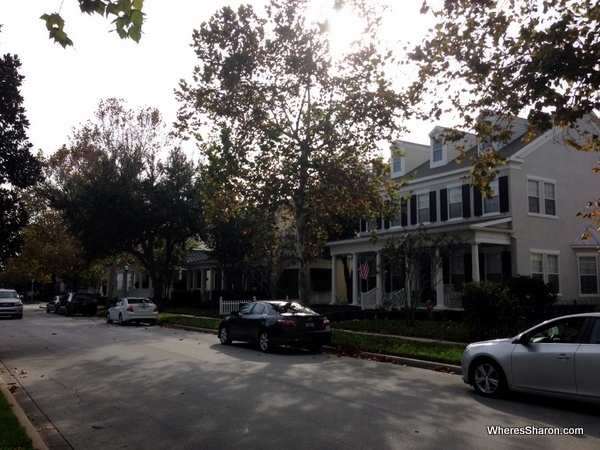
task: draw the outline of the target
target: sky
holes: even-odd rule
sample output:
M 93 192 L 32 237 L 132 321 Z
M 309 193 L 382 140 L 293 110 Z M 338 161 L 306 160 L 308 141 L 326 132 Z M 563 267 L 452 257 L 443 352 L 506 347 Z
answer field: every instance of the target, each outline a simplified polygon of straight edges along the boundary
M 121 40 L 112 29 L 110 21 L 97 15 L 91 16 L 81 14 L 76 0 L 2 0 L 0 4 L 0 54 L 17 54 L 22 64 L 20 74 L 25 77 L 21 90 L 29 124 L 28 134 L 34 152 L 41 150 L 45 156 L 52 154 L 64 144 L 68 144 L 72 130 L 92 118 L 100 100 L 114 97 L 124 99 L 131 108 L 148 106 L 159 109 L 169 125 L 175 120 L 178 106 L 174 93 L 180 79 L 191 79 L 193 68 L 198 62 L 191 47 L 193 30 L 198 28 L 223 6 L 238 7 L 240 3 L 249 3 L 260 9 L 266 0 L 247 0 L 243 2 L 232 0 L 146 0 L 144 4 L 145 20 L 142 38 L 138 44 L 130 40 Z M 405 42 L 420 42 L 433 22 L 418 13 L 423 0 L 372 0 L 390 4 L 382 31 L 390 47 L 400 51 Z M 66 30 L 75 47 L 64 49 L 50 40 L 44 22 L 38 18 L 45 13 L 60 12 L 66 23 Z M 408 133 L 398 134 L 397 138 L 425 144 L 429 144 L 428 133 L 437 124 L 411 122 Z M 352 25 L 339 20 L 341 30 L 353 30 Z

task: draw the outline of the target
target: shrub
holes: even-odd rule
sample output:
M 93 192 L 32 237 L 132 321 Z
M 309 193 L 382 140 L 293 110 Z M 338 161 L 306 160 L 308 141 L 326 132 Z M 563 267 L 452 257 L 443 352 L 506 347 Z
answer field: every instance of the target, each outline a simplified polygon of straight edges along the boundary
M 511 278 L 508 282 L 508 287 L 511 296 L 515 299 L 519 315 L 525 318 L 545 317 L 550 310 L 551 305 L 555 302 L 556 296 L 549 285 L 545 284 L 541 279 L 528 276 L 518 276 Z
M 473 340 L 477 340 L 488 339 L 494 337 L 499 333 L 498 324 L 505 323 L 514 317 L 514 313 L 513 302 L 509 294 L 508 288 L 503 284 L 484 281 L 480 282 L 471 282 L 467 283 L 463 286 L 462 297 L 462 303 L 465 314 L 465 320 L 469 328 L 469 337 Z

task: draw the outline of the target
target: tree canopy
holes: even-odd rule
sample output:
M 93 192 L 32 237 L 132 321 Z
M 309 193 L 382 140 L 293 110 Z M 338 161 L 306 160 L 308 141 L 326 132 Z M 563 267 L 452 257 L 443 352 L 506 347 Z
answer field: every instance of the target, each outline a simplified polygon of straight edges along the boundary
M 353 218 L 381 213 L 380 189 L 387 171 L 376 148 L 381 141 L 391 141 L 391 135 L 399 129 L 398 114 L 402 105 L 384 71 L 385 64 L 393 60 L 390 52 L 382 50 L 376 34 L 380 13 L 366 2 L 325 2 L 330 8 L 344 4 L 365 20 L 364 34 L 343 57 L 336 57 L 330 52 L 328 23 L 309 17 L 310 0 L 272 0 L 260 16 L 250 4 L 237 9 L 223 8 L 193 33 L 193 46 L 200 61 L 191 82 L 182 81 L 177 95 L 182 104 L 179 114 L 180 131 L 205 139 L 203 149 L 213 169 L 212 176 L 226 192 L 225 197 L 215 197 L 225 209 L 229 198 L 244 202 L 260 210 L 276 212 L 279 219 L 291 225 L 295 231 L 301 302 L 308 303 L 307 274 L 309 261 L 328 239 L 324 225 L 329 211 Z
M 38 161 L 31 152 L 31 146 L 26 133 L 29 123 L 26 117 L 20 90 L 24 77 L 18 73 L 21 66 L 19 59 L 16 55 L 6 54 L 0 58 L 0 272 L 4 268 L 6 260 L 18 252 L 21 245 L 21 233 L 28 221 L 28 214 L 24 203 L 19 197 L 18 190 L 31 186 L 38 181 L 40 174 L 40 167 Z
M 431 9 L 430 1 L 424 0 L 422 12 L 432 11 L 439 21 L 430 36 L 409 55 L 418 66 L 418 76 L 410 90 L 411 104 L 420 106 L 413 111 L 418 117 L 439 119 L 445 112 L 455 112 L 457 117 L 456 129 L 476 133 L 481 141 L 507 142 L 512 133 L 511 125 L 515 117 L 526 113 L 529 124 L 527 140 L 553 127 L 562 128 L 566 144 L 582 151 L 600 151 L 600 124 L 597 114 L 600 109 L 600 9 L 596 0 L 518 0 L 498 1 L 494 0 L 472 1 L 467 0 L 445 1 L 440 9 Z M 481 155 L 473 160 L 472 182 L 485 190 L 494 176 L 495 166 L 502 159 L 495 153 Z M 600 200 L 589 203 L 586 211 L 581 214 L 600 223 Z M 495 115 L 495 121 L 478 120 L 482 113 Z M 592 171 L 600 171 L 600 163 Z
M 155 298 L 161 299 L 171 282 L 174 268 L 181 263 L 187 246 L 203 230 L 203 216 L 200 196 L 201 188 L 197 168 L 178 147 L 173 146 L 167 134 L 159 112 L 151 108 L 143 108 L 136 111 L 127 109 L 121 100 L 110 99 L 99 104 L 95 122 L 91 121 L 75 132 L 71 146 L 62 148 L 49 159 L 53 172 L 50 177 L 52 198 L 55 206 L 62 211 L 70 226 L 82 243 L 88 260 L 116 255 L 122 252 L 132 255 L 147 270 L 155 285 Z
M 129 38 L 136 42 L 141 39 L 144 17 L 144 13 L 142 12 L 144 0 L 77 0 L 82 13 L 93 14 L 98 14 L 107 18 L 115 18 L 111 21 L 115 26 L 115 30 L 121 39 L 125 39 Z M 73 41 L 70 39 L 65 30 L 65 21 L 59 12 L 43 14 L 40 18 L 44 21 L 49 34 L 49 38 L 53 40 L 64 48 L 73 45 Z

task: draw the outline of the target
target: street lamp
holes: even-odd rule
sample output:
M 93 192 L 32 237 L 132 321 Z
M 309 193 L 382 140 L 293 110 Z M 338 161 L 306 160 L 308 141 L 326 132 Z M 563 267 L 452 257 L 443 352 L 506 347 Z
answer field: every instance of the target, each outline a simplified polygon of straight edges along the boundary
M 128 274 L 129 268 L 128 264 L 125 264 L 124 269 L 124 276 L 123 285 L 124 297 L 127 297 L 128 293 Z

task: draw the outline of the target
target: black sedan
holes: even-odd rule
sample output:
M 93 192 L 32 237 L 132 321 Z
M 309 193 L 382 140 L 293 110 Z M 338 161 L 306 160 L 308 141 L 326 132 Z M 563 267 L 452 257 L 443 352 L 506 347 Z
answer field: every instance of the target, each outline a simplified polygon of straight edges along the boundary
M 220 324 L 218 335 L 221 343 L 227 345 L 236 340 L 257 343 L 263 352 L 267 352 L 277 345 L 287 345 L 307 348 L 313 352 L 318 352 L 322 345 L 328 345 L 331 340 L 331 332 L 330 321 L 325 317 L 298 303 L 281 301 L 259 301 L 246 304 L 240 309 L 223 318 Z

